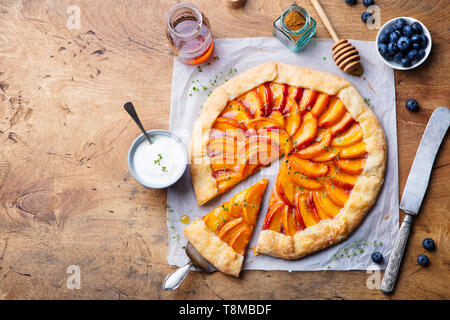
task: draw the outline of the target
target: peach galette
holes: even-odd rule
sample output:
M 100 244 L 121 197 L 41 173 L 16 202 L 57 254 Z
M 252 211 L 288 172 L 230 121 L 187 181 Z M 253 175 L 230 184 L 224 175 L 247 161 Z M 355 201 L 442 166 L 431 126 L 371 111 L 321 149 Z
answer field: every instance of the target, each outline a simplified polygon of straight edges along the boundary
M 340 78 L 324 72 L 278 63 L 266 63 L 234 78 L 215 89 L 204 105 L 201 115 L 194 127 L 191 148 L 191 176 L 197 200 L 200 205 L 231 188 L 239 182 L 277 159 L 281 158 L 280 170 L 273 189 L 256 252 L 288 259 L 296 259 L 343 240 L 356 228 L 375 201 L 383 181 L 386 159 L 386 144 L 383 131 L 376 117 L 366 105 L 354 86 Z
M 192 224 L 185 228 L 184 233 L 186 237 L 202 256 L 206 259 L 218 269 L 223 272 L 237 277 L 241 270 L 245 252 L 253 231 L 256 220 L 260 210 L 260 205 L 268 182 L 267 179 L 263 179 L 249 188 L 237 194 L 233 198 L 219 206 L 206 215 L 201 219 L 195 220 Z

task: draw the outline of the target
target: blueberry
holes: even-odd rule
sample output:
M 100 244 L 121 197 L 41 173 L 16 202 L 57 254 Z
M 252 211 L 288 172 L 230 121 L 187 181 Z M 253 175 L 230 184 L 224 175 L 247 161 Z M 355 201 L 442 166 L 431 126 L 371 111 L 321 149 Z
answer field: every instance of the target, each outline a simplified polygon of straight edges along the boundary
M 401 61 L 401 60 L 404 56 L 405 55 L 401 52 L 399 52 L 395 54 L 393 58 L 394 62 L 399 63 L 400 65 Z
M 408 59 L 411 59 L 409 60 L 413 61 L 417 60 L 419 55 L 418 50 L 412 49 L 414 50 L 409 51 L 407 55 Z
M 374 0 L 363 0 L 363 5 L 367 7 L 373 5 L 374 5 Z
M 422 266 L 428 266 L 429 262 L 429 258 L 425 255 L 419 255 L 417 259 L 418 263 Z
M 357 1 L 355 0 L 345 0 L 345 2 L 349 5 L 355 5 Z
M 421 49 L 417 52 L 419 52 L 418 59 L 419 60 L 421 60 L 425 55 L 426 54 L 425 49 Z
M 382 43 L 387 43 L 389 39 L 389 34 L 385 32 L 384 32 L 382 33 L 381 33 L 378 39 L 379 42 Z
M 410 38 L 403 36 L 398 39 L 397 44 L 399 50 L 405 51 L 410 48 L 411 42 Z
M 375 263 L 381 263 L 383 260 L 383 255 L 379 252 L 374 252 L 371 256 L 372 261 Z
M 389 35 L 389 39 L 391 42 L 398 41 L 400 37 L 400 34 L 399 33 L 394 31 L 395 32 L 390 33 Z
M 423 49 L 425 49 L 427 46 L 429 41 L 428 37 L 422 34 L 421 36 L 421 40 L 420 43 Z
M 422 245 L 426 250 L 431 251 L 435 249 L 435 241 L 434 243 L 433 239 L 429 238 L 425 238 L 422 243 Z
M 416 34 L 422 34 L 423 30 L 421 24 L 419 22 L 415 22 L 411 24 L 412 31 Z
M 411 49 L 414 49 L 418 51 L 422 48 L 421 47 L 420 44 L 416 43 L 412 43 L 411 47 L 413 48 Z
M 406 57 L 405 57 L 401 59 L 400 64 L 403 66 L 401 67 L 407 68 L 411 66 L 411 60 L 410 60 Z
M 368 19 L 373 15 L 371 12 L 366 12 L 368 11 L 364 12 L 363 13 L 361 16 L 361 20 L 365 23 L 367 23 Z
M 421 35 L 415 34 L 411 37 L 411 42 L 415 43 L 420 44 L 422 39 Z
M 386 34 L 388 35 L 395 31 L 393 27 L 388 27 L 385 31 Z
M 417 101 L 418 100 L 412 99 L 408 99 L 406 102 L 406 108 L 410 111 L 417 111 L 419 107 L 419 105 Z
M 384 43 L 379 43 L 378 46 L 378 50 L 380 54 L 384 57 L 388 51 L 387 50 L 387 45 Z
M 393 55 L 395 55 L 395 54 L 398 50 L 398 48 L 396 42 L 390 42 L 387 47 L 388 52 Z
M 413 35 L 413 31 L 411 26 L 409 25 L 405 25 L 402 30 L 402 32 L 401 32 L 403 36 L 410 37 Z
M 400 18 L 396 20 L 393 26 L 394 30 L 398 31 L 400 32 L 406 24 L 406 20 L 402 18 Z
M 393 59 L 393 55 L 388 52 L 386 52 L 386 55 L 385 53 L 384 58 L 388 61 L 394 60 Z

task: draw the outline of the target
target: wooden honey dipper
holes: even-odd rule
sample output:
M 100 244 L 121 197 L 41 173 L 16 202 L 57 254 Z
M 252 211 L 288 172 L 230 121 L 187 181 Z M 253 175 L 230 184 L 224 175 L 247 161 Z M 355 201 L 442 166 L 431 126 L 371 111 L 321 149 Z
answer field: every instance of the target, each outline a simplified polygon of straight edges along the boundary
M 312 3 L 325 26 L 335 43 L 332 47 L 333 54 L 333 58 L 338 67 L 343 71 L 354 75 L 361 76 L 364 72 L 364 71 L 360 62 L 360 56 L 358 50 L 349 42 L 345 39 L 341 40 L 337 35 L 328 18 L 320 4 L 317 0 L 311 0 Z

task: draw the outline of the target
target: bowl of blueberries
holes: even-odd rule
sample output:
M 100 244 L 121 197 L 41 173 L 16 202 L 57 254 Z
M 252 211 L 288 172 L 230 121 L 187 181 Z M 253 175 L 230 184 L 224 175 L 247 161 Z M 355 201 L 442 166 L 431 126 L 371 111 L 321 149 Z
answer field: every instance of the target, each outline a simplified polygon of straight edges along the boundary
M 413 18 L 407 17 L 400 17 L 391 20 L 384 24 L 382 28 L 378 32 L 376 44 L 378 53 L 383 61 L 389 66 L 398 70 L 407 70 L 412 69 L 422 64 L 427 58 L 431 50 L 432 43 L 430 34 L 427 28 L 419 21 Z

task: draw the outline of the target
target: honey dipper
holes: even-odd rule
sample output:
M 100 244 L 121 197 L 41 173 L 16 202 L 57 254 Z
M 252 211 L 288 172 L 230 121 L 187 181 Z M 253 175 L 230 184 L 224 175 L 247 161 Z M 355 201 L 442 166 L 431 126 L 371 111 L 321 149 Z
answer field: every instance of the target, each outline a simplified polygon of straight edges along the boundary
M 343 71 L 354 75 L 361 76 L 364 72 L 364 71 L 360 62 L 360 56 L 358 50 L 349 42 L 345 39 L 340 40 L 326 15 L 318 0 L 311 0 L 312 3 L 325 26 L 335 43 L 332 47 L 333 54 L 333 58 L 337 66 Z

